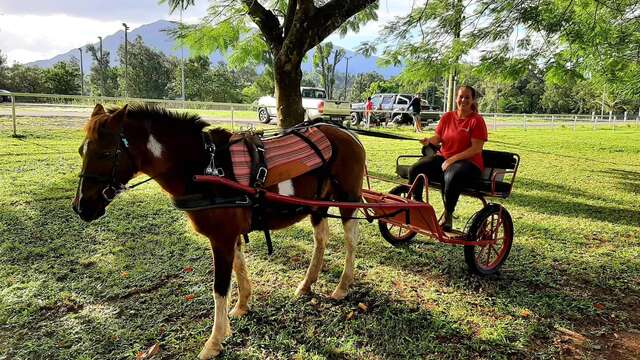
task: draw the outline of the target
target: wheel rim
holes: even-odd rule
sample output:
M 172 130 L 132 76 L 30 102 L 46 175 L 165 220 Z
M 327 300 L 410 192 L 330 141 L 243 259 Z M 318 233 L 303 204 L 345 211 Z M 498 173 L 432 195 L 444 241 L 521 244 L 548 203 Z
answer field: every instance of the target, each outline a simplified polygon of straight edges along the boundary
M 351 123 L 352 125 L 356 125 L 358 122 L 358 115 L 354 113 L 352 114 L 351 115 Z
M 261 111 L 260 109 L 259 115 L 261 122 L 265 122 L 266 121 L 268 116 L 266 110 L 262 109 Z
M 390 235 L 399 240 L 401 240 L 405 238 L 413 235 L 413 231 L 410 230 L 400 226 L 395 225 L 390 223 L 386 223 L 386 225 Z
M 511 239 L 511 235 L 508 229 L 505 228 L 504 218 L 501 212 L 496 212 L 490 214 L 483 222 L 478 231 L 477 241 L 493 241 L 489 244 L 484 246 L 475 246 L 475 261 L 479 268 L 486 270 L 491 270 L 500 264 L 508 250 Z

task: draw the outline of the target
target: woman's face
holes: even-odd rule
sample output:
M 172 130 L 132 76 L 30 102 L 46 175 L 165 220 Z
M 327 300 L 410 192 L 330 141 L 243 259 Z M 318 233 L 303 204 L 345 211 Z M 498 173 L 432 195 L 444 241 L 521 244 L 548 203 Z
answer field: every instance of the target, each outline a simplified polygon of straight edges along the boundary
M 474 101 L 472 94 L 470 90 L 466 88 L 461 88 L 458 92 L 457 98 L 456 100 L 456 104 L 458 108 L 459 109 L 466 112 L 467 111 L 471 111 L 472 105 Z

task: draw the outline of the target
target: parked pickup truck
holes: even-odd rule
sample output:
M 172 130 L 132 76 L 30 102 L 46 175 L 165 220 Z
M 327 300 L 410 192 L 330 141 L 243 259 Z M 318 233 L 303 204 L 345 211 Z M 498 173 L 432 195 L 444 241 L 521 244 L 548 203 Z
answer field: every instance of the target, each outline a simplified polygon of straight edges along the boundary
M 323 119 L 329 121 L 341 122 L 351 116 L 351 108 L 349 103 L 335 100 L 327 100 L 325 90 L 321 88 L 305 87 L 300 88 L 302 99 L 302 105 L 305 110 L 305 120 Z M 276 106 L 276 99 L 271 96 L 265 96 L 258 99 L 258 107 L 257 112 L 259 121 L 266 124 L 277 117 Z
M 373 109 L 371 122 L 393 124 L 413 124 L 413 120 L 408 106 L 413 96 L 409 94 L 395 94 L 389 93 L 387 94 L 377 94 L 371 97 L 373 105 Z M 440 115 L 437 108 L 430 105 L 425 99 L 421 99 L 421 121 L 427 125 L 438 120 Z M 358 125 L 364 120 L 364 110 L 365 102 L 352 104 L 351 125 Z

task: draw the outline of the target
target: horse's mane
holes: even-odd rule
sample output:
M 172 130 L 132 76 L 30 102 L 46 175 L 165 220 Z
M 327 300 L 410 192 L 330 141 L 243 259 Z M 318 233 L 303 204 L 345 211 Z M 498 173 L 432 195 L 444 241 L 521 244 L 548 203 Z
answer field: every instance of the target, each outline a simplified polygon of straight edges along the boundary
M 155 123 L 162 123 L 168 127 L 175 129 L 185 128 L 194 130 L 199 132 L 210 124 L 201 119 L 199 115 L 188 113 L 178 113 L 155 105 L 145 104 L 132 104 L 127 109 L 127 118 L 136 121 L 152 121 Z M 90 119 L 85 126 L 85 131 L 88 138 L 92 139 L 96 139 L 100 130 L 108 120 L 110 116 L 122 108 L 119 107 L 107 108 L 107 113 L 95 116 Z

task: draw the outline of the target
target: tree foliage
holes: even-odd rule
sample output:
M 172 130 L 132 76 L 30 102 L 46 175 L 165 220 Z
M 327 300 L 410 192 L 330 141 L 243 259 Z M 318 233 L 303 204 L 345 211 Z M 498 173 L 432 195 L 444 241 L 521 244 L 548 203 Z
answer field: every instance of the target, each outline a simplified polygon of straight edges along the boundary
M 101 56 L 99 49 L 90 44 L 86 46 L 86 52 L 90 54 L 93 60 L 89 76 L 89 87 L 92 95 L 105 96 L 118 96 L 118 71 L 110 65 L 110 51 L 103 51 Z
M 177 60 L 169 58 L 162 53 L 145 46 L 142 39 L 139 35 L 134 41 L 129 44 L 127 54 L 127 67 L 126 75 L 124 67 L 125 61 L 124 44 L 119 47 L 118 54 L 121 64 L 118 74 L 118 82 L 122 94 L 126 93 L 129 97 L 152 98 L 162 98 L 166 96 L 165 94 L 175 68 L 177 67 Z
M 313 67 L 320 77 L 320 82 L 322 86 L 325 89 L 328 99 L 334 99 L 334 88 L 336 81 L 336 65 L 343 59 L 346 54 L 345 50 L 341 48 L 334 49 L 333 43 L 329 42 L 316 45 L 313 61 Z
M 56 94 L 73 95 L 80 94 L 81 87 L 80 82 L 80 75 L 81 77 L 78 61 L 74 59 L 68 62 L 61 61 L 57 63 L 51 68 L 44 70 L 44 79 L 46 91 L 48 93 Z

